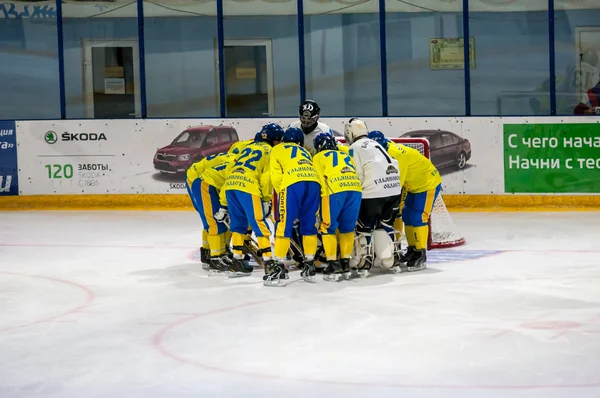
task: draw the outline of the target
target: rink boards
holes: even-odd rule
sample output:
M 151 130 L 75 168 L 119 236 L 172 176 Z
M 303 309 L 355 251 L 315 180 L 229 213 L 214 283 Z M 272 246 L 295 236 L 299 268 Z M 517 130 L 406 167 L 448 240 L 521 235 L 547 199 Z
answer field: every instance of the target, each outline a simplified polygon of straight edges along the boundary
M 295 118 L 275 118 L 271 119 L 159 119 L 129 120 L 0 121 L 0 197 L 0 207 L 17 209 L 38 208 L 116 208 L 191 209 L 182 174 L 172 172 L 186 169 L 192 161 L 227 148 L 232 142 L 251 138 L 266 122 L 277 122 L 286 127 Z M 600 207 L 600 125 L 597 117 L 500 118 L 496 117 L 416 118 L 364 118 L 370 130 L 380 130 L 389 137 L 424 136 L 431 142 L 432 160 L 443 176 L 443 196 L 447 206 L 454 209 L 502 209 L 581 208 Z M 173 143 L 186 129 L 210 126 L 229 126 L 216 132 L 199 134 L 195 140 L 180 138 L 181 143 Z M 325 118 L 321 120 L 340 133 L 347 118 Z

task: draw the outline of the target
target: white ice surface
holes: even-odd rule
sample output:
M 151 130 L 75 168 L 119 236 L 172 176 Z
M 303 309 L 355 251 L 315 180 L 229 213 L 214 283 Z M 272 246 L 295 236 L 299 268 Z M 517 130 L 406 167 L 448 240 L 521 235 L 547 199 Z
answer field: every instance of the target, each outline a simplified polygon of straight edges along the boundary
M 462 248 L 430 251 L 428 270 L 417 274 L 383 275 L 335 284 L 319 280 L 313 285 L 300 282 L 298 272 L 292 273 L 293 283 L 284 288 L 262 287 L 259 274 L 235 280 L 207 276 L 195 258 L 199 241 L 199 218 L 191 212 L 0 212 L 0 397 L 110 398 L 207 397 L 289 397 L 544 398 L 600 398 L 600 213 L 453 213 L 453 218 L 468 242 Z

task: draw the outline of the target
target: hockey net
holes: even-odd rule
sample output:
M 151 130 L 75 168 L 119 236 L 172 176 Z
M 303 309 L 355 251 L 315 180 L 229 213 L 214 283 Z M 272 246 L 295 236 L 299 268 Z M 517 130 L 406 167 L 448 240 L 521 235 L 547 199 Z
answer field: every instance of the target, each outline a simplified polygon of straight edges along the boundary
M 446 207 L 441 192 L 437 198 L 434 204 L 429 223 L 429 243 L 428 245 L 430 249 L 455 247 L 465 243 L 465 239 L 459 232 L 451 216 Z M 430 146 L 428 140 L 424 138 L 391 138 L 392 141 L 399 143 L 417 150 L 430 160 Z
M 445 248 L 459 246 L 465 243 L 465 239 L 459 232 L 451 216 L 446 207 L 441 192 L 435 201 L 429 222 L 429 238 L 428 249 Z M 408 146 L 417 150 L 430 160 L 430 146 L 428 140 L 424 138 L 389 138 L 394 142 Z M 341 142 L 345 142 L 345 139 L 337 139 Z

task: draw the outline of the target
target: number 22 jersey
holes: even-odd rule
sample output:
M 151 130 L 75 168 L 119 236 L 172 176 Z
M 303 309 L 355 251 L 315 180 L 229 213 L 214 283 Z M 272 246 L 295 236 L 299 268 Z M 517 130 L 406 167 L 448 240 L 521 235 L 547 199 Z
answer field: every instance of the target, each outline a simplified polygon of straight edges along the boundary
M 267 201 L 271 199 L 272 195 L 272 190 L 269 170 L 270 156 L 272 148 L 269 144 L 263 143 L 253 143 L 244 148 L 234 161 L 227 167 L 226 173 L 227 177 L 224 185 L 221 191 L 220 200 L 222 204 L 226 204 L 226 197 L 225 192 L 229 190 L 237 190 L 261 197 L 263 201 Z

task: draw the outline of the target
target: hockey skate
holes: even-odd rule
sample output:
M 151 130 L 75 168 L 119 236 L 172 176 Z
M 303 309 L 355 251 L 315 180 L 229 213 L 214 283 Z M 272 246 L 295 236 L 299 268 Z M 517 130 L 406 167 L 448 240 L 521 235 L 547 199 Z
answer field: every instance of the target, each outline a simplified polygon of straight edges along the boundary
M 263 284 L 266 286 L 278 287 L 282 287 L 286 285 L 286 280 L 289 279 L 288 271 L 283 263 L 278 262 L 272 264 L 269 268 L 269 273 L 265 272 L 265 274 L 263 277 Z M 267 268 L 264 269 L 267 271 Z
M 339 281 L 342 276 L 342 268 L 339 261 L 330 261 L 327 266 L 323 272 L 323 279 L 326 281 L 331 282 L 335 282 Z
M 306 283 L 316 283 L 315 274 L 316 276 L 316 271 L 314 263 L 314 260 L 307 260 L 302 264 L 302 268 L 301 275 Z
M 264 265 L 265 275 L 267 275 L 271 273 L 271 271 L 275 264 L 275 262 L 273 259 L 269 259 L 264 262 Z
M 406 253 L 400 255 L 399 260 L 400 263 L 404 265 L 405 264 L 406 264 L 409 257 L 415 252 L 415 248 L 411 246 L 409 246 Z
M 200 259 L 201 265 L 203 270 L 209 270 L 210 268 L 211 255 L 210 254 L 210 249 L 201 247 L 200 250 Z
M 230 259 L 225 255 L 220 256 L 212 257 L 211 256 L 209 265 L 208 274 L 210 276 L 217 276 L 224 275 L 228 271 L 231 264 Z
M 340 263 L 341 261 L 342 274 L 345 279 L 348 280 L 351 278 L 350 259 L 341 259 Z
M 426 268 L 426 263 L 427 259 L 426 254 L 426 250 L 413 250 L 410 254 L 406 259 L 407 260 L 406 265 L 409 272 L 413 272 L 422 270 Z
M 249 263 L 242 259 L 234 258 L 232 263 L 229 265 L 228 276 L 231 278 L 246 276 L 250 276 L 253 271 L 253 267 L 248 264 Z

